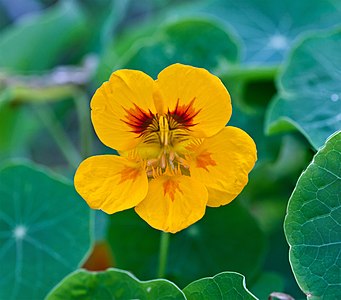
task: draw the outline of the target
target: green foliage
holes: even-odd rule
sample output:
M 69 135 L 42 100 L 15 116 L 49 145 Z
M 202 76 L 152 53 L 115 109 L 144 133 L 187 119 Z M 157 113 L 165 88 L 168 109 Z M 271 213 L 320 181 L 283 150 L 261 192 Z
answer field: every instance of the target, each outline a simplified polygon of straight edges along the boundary
M 279 77 L 279 84 L 280 90 L 279 95 L 275 97 L 272 104 L 269 109 L 266 127 L 269 133 L 285 131 L 296 128 L 303 133 L 316 150 L 323 145 L 328 136 L 341 128 L 341 96 L 339 86 L 341 78 L 339 71 L 341 67 L 341 58 L 339 54 L 339 50 L 341 42 L 341 29 L 328 33 L 313 35 L 305 39 L 294 48 L 288 61 Z
M 329 0 L 325 1 L 313 0 L 303 0 L 297 1 L 293 0 L 283 1 L 261 0 L 245 0 L 241 1 L 225 0 L 212 0 L 202 6 L 198 10 L 215 16 L 233 28 L 243 40 L 245 47 L 243 58 L 243 62 L 248 65 L 255 65 L 259 66 L 279 64 L 286 56 L 297 36 L 305 32 L 313 30 L 327 29 L 340 23 L 341 6 L 337 6 L 337 0 Z
M 150 35 L 150 28 L 144 31 L 141 36 L 132 46 L 129 44 L 130 49 L 120 57 L 118 52 L 123 50 L 118 48 L 125 46 L 114 44 L 108 51 L 100 67 L 101 77 L 102 81 L 107 79 L 113 70 L 122 67 L 133 69 L 141 70 L 156 79 L 158 73 L 167 66 L 177 62 L 205 68 L 220 73 L 230 65 L 239 61 L 239 43 L 235 36 L 230 33 L 219 23 L 213 20 L 194 18 L 184 19 L 161 26 L 158 30 L 154 31 Z M 123 41 L 122 44 L 127 42 Z
M 28 108 L 19 109 L 14 105 L 9 104 L 11 103 L 4 103 L 0 108 L 0 137 L 1 135 L 0 144 L 0 161 L 6 158 L 13 156 L 25 156 L 28 150 L 26 147 L 29 143 L 30 140 L 39 127 L 37 120 L 33 118 Z
M 244 274 L 249 278 L 253 277 L 259 269 L 264 255 L 264 237 L 256 222 L 246 209 L 236 202 L 218 209 L 212 209 L 208 208 L 204 218 L 194 225 L 171 237 L 167 272 L 168 278 L 170 278 L 181 287 L 196 279 L 216 274 L 225 270 L 234 270 Z M 151 228 L 132 211 L 126 211 L 114 215 L 110 217 L 109 233 L 108 238 L 113 250 L 113 254 L 119 268 L 131 270 L 139 277 L 145 279 L 155 278 L 156 274 L 157 256 L 159 244 L 159 233 Z M 138 239 L 138 251 L 135 244 Z M 143 239 L 138 238 L 143 235 Z
M 190 284 L 182 291 L 175 285 L 171 282 L 163 279 L 152 280 L 148 281 L 140 281 L 128 272 L 116 269 L 109 269 L 104 272 L 91 273 L 84 270 L 79 270 L 73 273 L 68 276 L 50 292 L 46 299 L 49 300 L 66 300 L 70 299 L 74 300 L 78 299 L 91 300 L 110 299 L 125 300 L 129 299 L 154 300 L 185 300 L 214 299 L 218 300 L 229 299 L 257 299 L 246 289 L 244 276 L 234 272 L 225 272 L 217 275 L 211 278 L 203 278 Z
M 187 299 L 200 300 L 208 299 L 225 300 L 248 300 L 257 299 L 246 289 L 244 276 L 240 274 L 232 272 L 224 272 L 210 278 L 204 278 L 196 281 L 190 284 L 184 288 L 184 292 L 187 298 Z
M 47 299 L 242 299 L 267 299 L 272 292 L 285 292 L 297 299 L 304 298 L 299 288 L 312 299 L 340 299 L 340 176 L 340 133 L 334 135 L 325 143 L 328 137 L 341 129 L 340 49 L 341 41 L 341 5 L 339 0 L 288 0 L 284 1 L 260 0 L 154 0 L 142 1 L 100 0 L 29 0 L 19 7 L 14 1 L 0 1 L 0 163 L 9 158 L 23 158 L 44 163 L 48 168 L 42 169 L 30 163 L 7 165 L 0 170 L 0 299 L 42 299 L 59 282 Z M 247 186 L 234 202 L 224 207 L 208 209 L 202 220 L 170 238 L 165 277 L 170 280 L 156 279 L 159 262 L 160 233 L 141 220 L 132 209 L 109 217 L 99 211 L 95 239 L 110 245 L 116 266 L 130 271 L 144 281 L 138 280 L 128 272 L 114 269 L 96 273 L 78 270 L 91 244 L 90 230 L 93 226 L 89 210 L 68 181 L 52 174 L 48 167 L 72 179 L 79 160 L 94 154 L 114 152 L 99 143 L 89 125 L 90 119 L 89 102 L 95 89 L 108 79 L 112 71 L 122 68 L 140 69 L 155 78 L 164 67 L 177 62 L 205 68 L 221 78 L 231 95 L 233 112 L 229 125 L 243 128 L 257 143 L 258 159 Z M 295 276 L 291 273 L 288 256 L 289 248 L 282 229 L 288 200 L 295 187 L 289 203 L 285 225 L 286 238 L 290 246 L 290 261 Z M 308 165 L 315 151 L 324 145 L 297 182 L 299 175 Z M 97 141 L 91 151 L 90 143 L 92 139 Z M 245 288 L 244 274 L 251 293 Z
M 7 71 L 40 71 L 51 68 L 60 62 L 63 55 L 77 45 L 80 36 L 84 33 L 86 26 L 84 16 L 77 6 L 74 1 L 62 1 L 61 3 L 51 8 L 43 14 L 30 17 L 0 33 L 0 67 Z
M 67 181 L 58 177 L 31 164 L 10 164 L 0 170 L 0 256 L 1 265 L 0 272 L 0 299 L 17 299 L 21 298 L 34 299 L 42 299 L 48 291 L 66 275 L 77 268 L 81 264 L 91 245 L 90 234 L 90 211 L 75 192 L 73 186 Z
M 272 292 L 282 292 L 284 289 L 284 281 L 282 277 L 279 274 L 271 272 L 264 272 L 257 280 L 253 285 L 250 291 L 260 299 L 267 299 Z
M 341 230 L 341 205 L 340 201 L 341 181 L 341 171 L 340 167 L 341 155 L 341 131 L 329 138 L 324 147 L 320 149 L 307 169 L 303 172 L 289 201 L 285 225 L 285 232 L 290 248 L 290 260 L 292 268 L 298 283 L 309 299 L 339 299 L 341 295 L 341 280 L 340 271 L 341 263 L 340 252 Z
M 212 71 L 218 72 L 230 65 L 238 61 L 238 45 L 235 38 L 221 26 L 215 22 L 209 20 L 195 19 L 185 19 L 165 26 L 151 38 L 149 37 L 126 62 L 126 67 L 134 69 L 140 69 L 155 78 L 160 71 L 170 64 L 177 62 L 205 68 Z M 146 64 L 145 61 L 153 61 L 153 64 Z M 211 46 L 214 42 L 214 47 Z
M 79 270 L 65 278 L 47 297 L 47 300 L 66 300 L 70 299 L 89 300 L 112 299 L 122 300 L 133 299 L 138 299 L 145 300 L 150 299 L 171 300 L 185 300 L 184 296 L 180 289 L 176 287 L 172 282 L 162 279 L 160 279 L 142 282 L 137 279 L 128 272 L 115 269 L 110 269 L 106 271 L 98 273 L 91 273 L 84 270 Z

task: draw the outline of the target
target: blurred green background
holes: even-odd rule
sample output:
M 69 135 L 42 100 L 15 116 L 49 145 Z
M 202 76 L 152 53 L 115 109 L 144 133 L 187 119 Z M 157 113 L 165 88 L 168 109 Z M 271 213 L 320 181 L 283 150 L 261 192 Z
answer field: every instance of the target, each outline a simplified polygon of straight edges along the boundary
M 336 0 L 287 0 L 283 1 L 261 0 L 221 1 L 177 0 L 85 0 L 81 1 L 25 0 L 0 0 L 0 164 L 5 165 L 10 160 L 23 159 L 46 167 L 72 180 L 76 168 L 81 160 L 90 155 L 116 153 L 100 143 L 91 126 L 89 104 L 92 94 L 116 69 L 127 68 L 142 70 L 154 78 L 165 67 L 172 63 L 179 62 L 205 68 L 221 78 L 232 96 L 233 114 L 229 125 L 240 127 L 250 134 L 257 144 L 258 161 L 250 176 L 249 183 L 239 197 L 230 205 L 215 209 L 208 208 L 205 217 L 198 223 L 172 237 L 166 277 L 182 288 L 195 279 L 216 274 L 222 271 L 236 271 L 246 276 L 247 286 L 259 299 L 266 299 L 272 291 L 285 292 L 299 300 L 305 297 L 298 287 L 289 265 L 288 246 L 282 229 L 287 203 L 299 176 L 328 136 L 340 128 L 340 96 L 341 2 Z M 109 216 L 96 211 L 93 238 L 96 244 L 90 260 L 86 264 L 86 268 L 98 270 L 113 266 L 130 271 L 141 280 L 156 278 L 159 238 L 159 233 L 140 220 L 132 210 Z M 42 278 L 38 299 L 53 287 L 53 280 L 45 286 Z M 315 125 L 329 118 L 332 122 Z M 67 273 L 55 280 L 54 285 Z

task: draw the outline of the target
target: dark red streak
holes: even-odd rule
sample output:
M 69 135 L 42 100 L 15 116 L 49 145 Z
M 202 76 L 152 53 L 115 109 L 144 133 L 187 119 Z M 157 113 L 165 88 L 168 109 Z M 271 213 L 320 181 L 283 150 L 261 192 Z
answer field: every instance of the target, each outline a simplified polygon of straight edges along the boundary
M 124 108 L 124 109 L 127 113 L 126 118 L 126 120 L 125 120 L 120 119 L 126 124 L 132 128 L 131 132 L 142 135 L 146 130 L 152 123 L 154 118 L 154 115 L 150 110 L 147 112 L 141 109 L 141 108 L 134 104 L 134 108 L 129 109 L 129 110 Z
M 197 111 L 193 108 L 193 104 L 195 100 L 195 98 L 187 105 L 179 105 L 179 98 L 177 101 L 176 108 L 172 111 L 168 111 L 168 113 L 176 122 L 184 127 L 191 127 L 197 125 L 197 123 L 193 123 L 193 120 L 195 116 L 197 116 L 201 109 Z

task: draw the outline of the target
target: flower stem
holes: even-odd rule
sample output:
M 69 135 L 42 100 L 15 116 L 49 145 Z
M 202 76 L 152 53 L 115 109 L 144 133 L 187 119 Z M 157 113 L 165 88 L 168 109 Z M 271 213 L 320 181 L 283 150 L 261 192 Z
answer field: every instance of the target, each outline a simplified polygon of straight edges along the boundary
M 167 259 L 169 246 L 170 234 L 166 232 L 161 232 L 160 241 L 160 249 L 159 262 L 158 277 L 161 278 L 165 277 L 166 267 L 167 263 Z

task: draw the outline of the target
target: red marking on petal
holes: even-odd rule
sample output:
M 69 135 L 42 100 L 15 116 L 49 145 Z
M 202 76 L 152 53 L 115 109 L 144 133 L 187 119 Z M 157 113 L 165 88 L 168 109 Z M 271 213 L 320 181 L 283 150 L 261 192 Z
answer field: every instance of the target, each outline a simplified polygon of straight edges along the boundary
M 201 109 L 200 109 L 196 111 L 193 106 L 193 105 L 195 101 L 195 97 L 189 104 L 179 105 L 179 98 L 177 101 L 175 109 L 172 111 L 168 110 L 168 114 L 179 124 L 184 127 L 191 127 L 197 125 L 197 123 L 193 123 L 193 120 L 195 116 L 197 116 Z
M 127 109 L 123 108 L 127 113 L 126 117 L 125 115 L 126 120 L 120 120 L 123 121 L 123 122 L 131 127 L 131 132 L 142 135 L 151 124 L 153 123 L 154 115 L 151 111 L 146 111 L 142 109 L 135 104 L 134 103 L 134 108 Z

